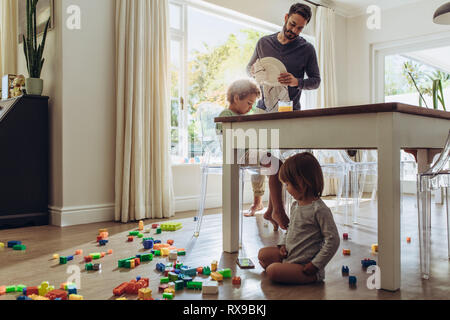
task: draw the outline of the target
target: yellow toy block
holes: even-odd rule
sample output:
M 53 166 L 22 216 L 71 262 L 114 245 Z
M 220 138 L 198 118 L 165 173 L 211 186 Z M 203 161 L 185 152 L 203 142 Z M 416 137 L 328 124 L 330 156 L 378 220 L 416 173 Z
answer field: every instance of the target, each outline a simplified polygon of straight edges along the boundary
M 38 291 L 40 296 L 44 296 L 49 292 L 55 289 L 54 288 L 54 287 L 49 285 L 49 282 L 42 282 L 41 285 L 38 286 Z
M 138 292 L 138 299 L 151 299 L 152 297 L 152 290 L 149 288 L 140 288 Z
M 222 281 L 223 279 L 223 275 L 217 272 L 212 272 L 211 274 L 211 278 L 216 281 Z
M 5 246 L 3 242 L 0 242 L 0 249 L 3 249 Z
M 83 296 L 75 294 L 70 294 L 69 296 L 69 300 L 84 300 L 83 297 Z
M 211 271 L 213 272 L 217 271 L 218 262 L 215 260 L 213 262 L 212 260 L 211 267 Z
M 169 288 L 171 287 L 167 288 L 164 290 L 164 293 L 172 293 L 174 297 L 175 295 L 175 289 L 173 288 Z
M 53 254 L 53 259 L 55 260 L 59 259 L 59 254 Z
M 114 300 L 129 300 L 125 297 L 121 297 L 116 299 Z
M 371 246 L 372 252 L 373 253 L 377 253 L 378 251 L 378 244 L 374 244 Z
M 167 256 L 171 253 L 170 252 L 169 248 L 162 248 L 161 251 L 161 255 L 163 256 Z
M 33 300 L 49 300 L 51 299 L 38 295 L 33 294 L 28 296 L 30 297 L 28 298 L 31 298 Z
M 135 260 L 133 259 L 134 260 L 130 260 L 130 269 L 134 269 L 135 267 Z
M 143 221 L 139 221 L 139 231 L 143 231 L 144 229 L 144 222 Z

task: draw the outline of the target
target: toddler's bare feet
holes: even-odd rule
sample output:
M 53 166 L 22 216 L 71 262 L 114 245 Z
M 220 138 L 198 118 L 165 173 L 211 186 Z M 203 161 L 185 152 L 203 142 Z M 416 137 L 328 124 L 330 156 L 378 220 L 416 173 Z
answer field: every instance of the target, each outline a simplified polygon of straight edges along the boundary
M 289 219 L 284 211 L 274 211 L 272 214 L 272 219 L 278 223 L 280 227 L 284 230 L 287 230 L 289 223 Z
M 249 209 L 247 213 L 244 214 L 245 217 L 253 217 L 257 211 L 264 209 L 264 206 L 261 204 L 253 204 L 250 209 Z
M 264 215 L 265 216 L 263 216 L 265 220 L 269 221 L 273 224 L 274 228 L 274 231 L 278 231 L 278 227 L 279 227 L 277 222 L 272 218 L 272 210 L 268 210 Z

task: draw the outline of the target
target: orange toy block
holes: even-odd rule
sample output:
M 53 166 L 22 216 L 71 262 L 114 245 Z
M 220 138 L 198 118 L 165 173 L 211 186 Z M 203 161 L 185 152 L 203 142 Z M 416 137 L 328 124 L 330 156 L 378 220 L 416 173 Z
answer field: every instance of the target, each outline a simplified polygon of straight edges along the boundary
M 134 238 L 133 236 L 128 236 L 128 242 L 133 242 Z
M 127 289 L 128 283 L 129 282 L 124 282 L 118 286 L 114 289 L 113 288 L 113 293 L 115 296 L 119 296 L 123 294 L 124 294 L 126 287 Z
M 175 241 L 170 239 L 166 241 L 168 242 L 167 243 L 170 245 L 172 245 L 174 242 Z
M 233 277 L 232 280 L 232 284 L 235 285 L 240 285 L 241 283 L 241 278 L 236 276 L 237 277 Z
M 196 270 L 198 274 L 202 274 L 203 272 L 203 267 L 198 267 Z
M 407 243 L 411 243 L 411 238 L 409 237 L 406 238 Z
M 178 251 L 176 247 L 172 246 L 171 246 L 167 248 L 169 251 L 176 250 Z
M 106 253 L 105 252 L 101 252 L 101 256 L 102 258 L 105 257 Z
M 112 248 L 111 250 L 110 248 L 107 253 L 110 254 L 114 253 L 113 252 Z
M 6 294 L 6 286 L 0 286 L 0 296 Z
M 211 278 L 216 281 L 222 281 L 223 279 L 223 275 L 217 272 L 212 272 L 211 274 Z
M 108 229 L 104 228 L 103 229 L 99 229 L 99 235 L 103 232 L 108 232 Z
M 179 251 L 177 252 L 184 251 L 186 250 L 184 248 L 180 248 L 175 250 Z
M 75 251 L 75 255 L 82 255 L 83 254 L 83 250 L 81 249 Z
M 349 249 L 343 249 L 343 255 L 348 256 L 352 255 L 351 254 L 351 250 Z

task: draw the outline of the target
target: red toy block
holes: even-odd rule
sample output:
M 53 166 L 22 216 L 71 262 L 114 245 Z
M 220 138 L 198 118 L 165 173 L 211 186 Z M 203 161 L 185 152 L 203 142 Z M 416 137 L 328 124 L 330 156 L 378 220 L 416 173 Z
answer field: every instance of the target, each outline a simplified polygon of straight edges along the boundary
M 203 267 L 198 267 L 196 270 L 198 274 L 202 274 L 203 272 Z
M 129 282 L 125 290 L 126 293 L 129 294 L 137 294 L 139 289 L 139 285 L 138 287 L 136 280 L 133 280 Z
M 134 259 L 135 261 L 135 266 L 136 266 L 140 265 L 140 261 L 141 263 L 140 258 L 136 258 Z
M 352 255 L 351 254 L 351 250 L 349 249 L 343 249 L 343 255 L 348 256 Z
M 33 295 L 31 294 L 39 295 L 39 291 L 37 286 L 33 286 L 31 287 L 27 287 L 26 294 L 28 296 Z
M 128 236 L 128 242 L 133 242 L 134 238 L 133 236 Z
M 241 278 L 239 277 L 233 277 L 232 280 L 232 284 L 235 285 L 240 285 L 241 283 Z
M 170 239 L 166 241 L 168 242 L 167 243 L 170 245 L 172 245 L 174 242 L 175 241 Z
M 61 298 L 61 300 L 67 300 L 67 293 L 65 290 L 57 289 L 56 289 L 49 292 L 45 295 L 45 297 L 51 299 L 49 300 L 54 300 L 57 298 Z M 28 289 L 27 290 L 28 292 Z
M 159 225 L 157 224 L 152 224 L 152 229 L 157 229 Z
M 101 236 L 97 236 L 97 242 L 100 242 L 98 241 L 103 240 L 103 237 Z
M 159 293 L 163 293 L 165 289 L 167 289 L 169 287 L 168 284 L 162 284 L 160 285 L 159 285 L 158 289 Z
M 90 256 L 85 256 L 84 259 L 86 263 L 90 262 L 94 259 Z
M 343 236 L 343 240 L 348 240 L 348 233 L 344 233 Z
M 113 288 L 113 293 L 115 296 L 119 296 L 124 294 L 125 290 L 128 285 L 128 282 L 124 282 L 118 286 L 114 289 Z

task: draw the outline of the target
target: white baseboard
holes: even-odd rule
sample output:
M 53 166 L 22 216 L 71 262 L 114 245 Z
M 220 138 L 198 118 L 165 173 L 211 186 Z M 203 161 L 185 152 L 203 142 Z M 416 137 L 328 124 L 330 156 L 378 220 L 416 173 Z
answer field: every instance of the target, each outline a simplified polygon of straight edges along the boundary
M 115 204 L 106 204 L 104 205 L 78 206 L 79 207 L 67 207 L 63 208 L 57 207 L 49 207 L 50 217 L 50 224 L 53 225 L 63 227 L 85 224 L 100 222 L 114 221 Z

